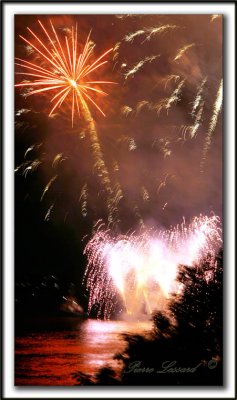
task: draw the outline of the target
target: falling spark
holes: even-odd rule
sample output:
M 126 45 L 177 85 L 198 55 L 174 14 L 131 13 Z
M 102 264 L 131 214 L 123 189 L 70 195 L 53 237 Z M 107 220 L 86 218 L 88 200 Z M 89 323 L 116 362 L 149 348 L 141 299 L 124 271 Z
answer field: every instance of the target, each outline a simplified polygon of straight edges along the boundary
M 195 46 L 195 43 L 194 43 L 187 45 L 179 49 L 174 59 L 174 61 L 177 61 L 181 59 L 183 55 L 187 52 L 187 50 Z
M 124 105 L 121 109 L 121 113 L 127 117 L 128 115 L 132 113 L 133 109 L 130 107 L 125 105 L 125 107 Z
M 161 181 L 160 182 L 160 183 L 157 189 L 157 194 L 159 194 L 160 190 L 166 187 L 168 179 L 169 177 L 170 179 L 175 178 L 175 175 L 167 174 L 166 174 L 164 179 Z
M 40 144 L 34 144 L 29 147 L 26 151 L 24 155 L 24 158 L 26 158 L 29 153 L 34 150 L 38 150 L 42 145 L 42 143 L 38 143 Z
M 44 220 L 48 222 L 50 219 L 53 209 L 55 205 L 54 202 L 49 208 L 47 211 L 46 215 L 45 216 Z
M 61 162 L 66 160 L 68 158 L 64 156 L 63 153 L 58 153 L 54 158 L 52 165 L 53 168 L 59 167 L 58 166 Z
M 172 74 L 174 75 L 169 75 L 163 79 L 162 80 L 165 84 L 165 89 L 166 89 L 168 85 L 169 85 L 171 81 L 174 81 L 176 84 L 180 78 L 180 77 L 181 76 L 177 75 Z
M 151 109 L 152 107 L 151 102 L 150 104 L 148 100 L 141 100 L 143 101 L 139 101 L 136 106 L 136 115 L 138 115 L 142 109 L 146 107 L 146 108 Z
M 140 36 L 146 35 L 144 36 L 146 36 L 143 42 L 142 43 L 146 42 L 144 41 L 149 41 L 154 35 L 159 34 L 163 34 L 175 29 L 179 27 L 175 25 L 166 24 L 158 27 L 151 27 L 137 30 L 137 31 L 127 34 L 123 39 L 123 41 L 130 43 L 133 43 L 134 39 Z
M 168 203 L 167 202 L 163 205 L 162 210 L 165 210 L 166 206 L 167 208 Z
M 119 222 L 120 221 L 118 217 L 118 207 L 119 203 L 124 196 L 123 193 L 121 186 L 119 182 L 116 182 L 113 188 L 113 196 L 110 201 L 109 204 L 109 206 L 108 227 L 112 229 L 116 228 L 116 226 Z
M 136 37 L 137 37 L 144 34 L 146 32 L 143 30 L 138 30 L 138 31 L 131 33 L 125 36 L 125 39 L 124 37 L 125 42 L 130 42 L 132 43 Z
M 52 185 L 55 180 L 57 179 L 58 175 L 55 175 L 54 177 L 50 179 L 50 180 L 45 187 L 41 197 L 40 201 L 42 201 L 45 195 L 48 191 Z
M 218 18 L 222 17 L 221 16 L 220 14 L 213 14 L 211 17 L 210 22 L 212 22 Z
M 129 77 L 134 77 L 134 76 L 146 63 L 150 63 L 155 60 L 159 57 L 161 56 L 159 55 L 155 55 L 153 56 L 149 56 L 142 60 L 141 60 L 135 64 L 132 68 L 133 69 L 128 70 L 124 75 L 126 81 Z
M 122 135 L 118 138 L 117 142 L 119 143 L 123 143 L 126 144 L 126 148 L 130 151 L 135 151 L 137 148 L 137 146 L 134 138 L 126 135 Z
M 134 18 L 140 17 L 138 15 L 134 14 L 118 14 L 120 15 L 116 15 L 117 20 L 118 19 L 122 19 L 120 20 L 131 18 L 131 19 Z
M 87 184 L 84 184 L 83 188 L 82 186 L 81 194 L 79 199 L 79 202 L 83 203 L 81 205 L 81 215 L 82 213 L 83 217 L 86 217 L 87 215 L 87 206 L 88 192 L 88 188 Z
M 131 138 L 129 139 L 129 143 L 128 147 L 129 151 L 133 151 L 136 150 L 137 146 L 136 147 L 136 143 L 134 139 L 135 138 Z
M 140 234 L 133 233 L 125 235 L 114 236 L 110 230 L 104 228 L 103 224 L 96 224 L 95 233 L 86 246 L 84 253 L 88 256 L 88 262 L 84 278 L 84 282 L 89 292 L 88 314 L 98 304 L 98 317 L 108 319 L 114 311 L 119 298 L 123 305 L 124 309 L 128 314 L 139 317 L 144 303 L 147 315 L 160 307 L 161 298 L 168 298 L 173 292 L 180 292 L 180 286 L 176 280 L 179 265 L 195 266 L 202 258 L 208 254 L 214 258 L 217 249 L 222 243 L 221 227 L 219 218 L 214 215 L 210 217 L 200 215 L 199 217 L 195 217 L 188 226 L 183 218 L 182 224 L 170 228 L 170 230 L 162 231 L 147 230 Z
M 121 44 L 121 42 L 117 42 L 113 49 L 113 54 L 114 52 L 113 59 L 115 61 L 116 61 L 119 55 L 119 51 Z
M 183 135 L 183 139 L 186 140 L 186 133 L 187 135 L 187 132 L 192 140 L 195 136 L 196 137 L 198 129 L 200 128 L 202 122 L 202 118 L 204 107 L 204 102 L 202 102 L 198 111 L 195 117 L 195 120 L 193 124 L 194 125 L 182 126 L 181 127 Z
M 205 163 L 207 154 L 210 147 L 211 146 L 212 136 L 217 124 L 218 118 L 219 115 L 222 108 L 223 94 L 223 80 L 221 80 L 220 83 L 217 93 L 216 98 L 213 109 L 212 117 L 211 117 L 209 126 L 203 150 L 203 156 L 200 167 L 201 167 L 201 172 L 203 172 L 203 170 Z
M 182 80 L 177 87 L 172 93 L 171 96 L 161 100 L 158 104 L 153 106 L 153 110 L 154 108 L 159 116 L 159 114 L 164 108 L 167 112 L 167 116 L 168 114 L 168 112 L 172 105 L 176 105 L 176 103 L 180 101 L 181 96 L 181 92 L 185 82 L 185 80 Z
M 20 109 L 16 112 L 16 116 L 21 116 L 22 114 L 26 114 L 30 112 L 32 110 L 28 109 L 26 109 L 22 108 L 24 109 Z
M 144 202 L 146 202 L 150 200 L 150 197 L 148 191 L 145 187 L 146 186 L 142 186 L 141 191 L 142 198 Z
M 205 86 L 207 81 L 207 77 L 205 77 L 202 82 L 201 84 L 198 88 L 197 94 L 193 103 L 192 112 L 191 110 L 191 115 L 194 116 L 196 111 L 200 104 L 202 100 L 203 90 L 204 92 L 204 86 Z
M 28 174 L 28 173 L 36 171 L 41 164 L 42 162 L 40 160 L 36 159 L 32 161 L 30 160 L 21 164 L 15 168 L 15 172 L 19 172 L 17 171 L 22 170 L 22 175 L 26 178 Z
M 181 92 L 185 82 L 185 80 L 182 80 L 170 96 L 161 100 L 157 103 L 152 103 L 147 100 L 143 100 L 138 102 L 136 106 L 136 117 L 145 107 L 149 110 L 154 110 L 159 116 L 160 112 L 164 109 L 167 110 L 167 114 L 172 105 L 174 105 L 181 100 Z
M 146 31 L 148 34 L 143 42 L 148 41 L 155 35 L 158 34 L 163 34 L 178 28 L 178 27 L 179 26 L 175 25 L 165 24 L 167 25 L 158 26 L 160 27 L 155 27 L 147 28 Z

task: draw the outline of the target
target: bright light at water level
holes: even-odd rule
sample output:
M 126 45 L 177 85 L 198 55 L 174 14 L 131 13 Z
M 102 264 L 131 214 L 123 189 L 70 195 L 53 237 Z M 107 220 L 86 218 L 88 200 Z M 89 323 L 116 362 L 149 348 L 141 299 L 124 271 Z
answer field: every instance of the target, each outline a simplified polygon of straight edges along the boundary
M 220 221 L 217 216 L 208 217 L 201 215 L 192 219 L 192 223 L 187 226 L 184 219 L 182 224 L 168 230 L 162 231 L 149 230 L 139 234 L 121 235 L 115 238 L 109 230 L 105 230 L 103 224 L 97 226 L 97 231 L 85 248 L 85 253 L 89 259 L 85 275 L 86 286 L 89 291 L 89 299 L 88 312 L 95 308 L 99 317 L 109 318 L 117 303 L 122 301 L 123 307 L 127 314 L 137 318 L 145 314 L 150 315 L 154 310 L 162 308 L 162 303 L 174 292 L 178 292 L 183 288 L 175 281 L 179 265 L 193 265 L 209 253 L 213 258 L 216 251 L 222 244 Z

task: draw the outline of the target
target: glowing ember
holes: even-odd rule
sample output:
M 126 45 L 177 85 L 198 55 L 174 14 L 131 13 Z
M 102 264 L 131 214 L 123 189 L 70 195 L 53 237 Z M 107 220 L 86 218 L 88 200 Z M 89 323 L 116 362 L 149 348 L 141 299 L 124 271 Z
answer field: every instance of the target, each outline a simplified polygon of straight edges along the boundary
M 179 265 L 193 265 L 209 253 L 213 258 L 217 249 L 222 243 L 220 222 L 217 216 L 206 217 L 201 215 L 192 220 L 191 225 L 186 225 L 185 221 L 180 225 L 165 231 L 147 231 L 139 235 L 135 233 L 113 237 L 109 230 L 105 230 L 103 224 L 96 226 L 97 231 L 85 248 L 85 253 L 88 258 L 88 263 L 84 278 L 89 292 L 89 299 L 88 312 L 96 309 L 98 317 L 109 318 L 120 298 L 127 313 L 134 316 L 145 314 L 150 314 L 155 310 L 162 307 L 162 301 L 174 292 L 179 292 L 181 288 L 176 281 L 176 277 Z

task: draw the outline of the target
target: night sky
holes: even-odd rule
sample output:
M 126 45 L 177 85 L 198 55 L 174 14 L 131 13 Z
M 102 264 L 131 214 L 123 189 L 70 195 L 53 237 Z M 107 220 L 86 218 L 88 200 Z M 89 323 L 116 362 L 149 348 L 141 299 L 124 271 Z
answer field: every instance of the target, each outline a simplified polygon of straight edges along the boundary
M 95 120 L 98 138 L 102 149 L 104 160 L 115 194 L 119 187 L 123 196 L 117 204 L 118 210 L 113 228 L 122 233 L 143 227 L 168 228 L 182 222 L 183 215 L 187 221 L 201 213 L 207 215 L 213 212 L 221 217 L 222 209 L 222 121 L 220 112 L 215 128 L 211 134 L 210 144 L 202 169 L 203 154 L 217 93 L 222 77 L 222 21 L 220 17 L 212 19 L 211 15 L 173 15 L 117 16 L 112 15 L 60 16 L 50 16 L 59 35 L 70 34 L 71 27 L 78 23 L 79 43 L 84 44 L 91 28 L 91 38 L 96 44 L 92 58 L 98 57 L 110 47 L 117 49 L 106 57 L 107 63 L 90 75 L 95 80 L 108 80 L 118 83 L 104 87 L 109 96 L 103 97 L 95 93 L 93 98 L 105 112 L 106 118 L 89 102 L 88 106 Z M 66 103 L 52 119 L 47 116 L 51 108 L 49 93 L 24 97 L 25 89 L 15 88 L 15 167 L 19 167 L 15 176 L 15 265 L 16 279 L 21 279 L 29 275 L 53 274 L 80 283 L 86 262 L 83 252 L 86 241 L 90 238 L 94 222 L 101 219 L 107 224 L 106 193 L 94 165 L 86 123 L 83 119 L 76 118 L 72 129 L 70 104 Z M 27 30 L 27 25 L 48 44 L 37 21 L 38 17 L 50 32 L 49 16 L 18 15 L 15 19 L 15 56 L 27 60 L 41 63 L 41 58 L 24 44 L 19 34 L 31 40 L 32 36 Z M 202 95 L 202 110 L 200 124 L 193 138 L 184 127 L 193 126 L 195 117 L 200 109 L 200 103 L 192 116 L 192 108 L 200 86 L 206 77 Z M 183 80 L 178 101 L 168 109 L 162 109 L 159 114 L 154 106 L 169 98 Z M 38 160 L 40 165 L 33 171 L 26 172 L 22 163 Z M 147 60 L 134 75 L 128 73 L 140 60 Z M 152 29 L 165 25 L 170 26 L 162 32 L 151 34 Z M 128 42 L 127 35 L 139 31 L 144 31 Z M 175 61 L 179 49 L 189 46 L 180 58 Z M 17 83 L 28 77 L 22 75 L 15 75 Z M 42 198 L 45 186 L 56 176 L 54 180 Z M 61 154 L 60 162 L 54 161 L 57 154 Z M 22 72 L 22 68 L 16 65 L 16 72 Z M 170 75 L 177 76 L 168 81 Z M 33 145 L 33 149 L 25 153 Z

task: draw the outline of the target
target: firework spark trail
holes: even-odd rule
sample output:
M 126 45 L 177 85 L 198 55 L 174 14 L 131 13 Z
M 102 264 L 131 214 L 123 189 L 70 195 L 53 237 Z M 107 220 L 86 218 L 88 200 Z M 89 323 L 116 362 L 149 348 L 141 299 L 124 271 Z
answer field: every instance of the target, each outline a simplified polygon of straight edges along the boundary
M 150 196 L 148 191 L 146 187 L 144 186 L 142 186 L 141 189 L 141 195 L 144 202 L 146 202 L 150 200 Z
M 50 207 L 48 209 L 45 215 L 44 220 L 45 221 L 49 222 L 47 221 L 49 221 L 55 205 L 55 203 L 52 203 Z
M 123 143 L 125 144 L 127 149 L 131 152 L 136 150 L 137 149 L 137 145 L 134 138 L 130 136 L 125 135 L 121 135 L 117 140 L 117 142 L 118 144 Z
M 153 103 L 148 101 L 149 100 L 142 100 L 137 103 L 135 107 L 135 116 L 138 116 L 141 111 L 145 108 L 151 111 L 155 111 L 159 115 L 162 110 L 164 109 L 168 112 L 172 105 L 174 105 L 178 102 L 179 102 L 181 98 L 181 94 L 183 86 L 184 86 L 185 80 L 182 80 L 175 89 L 170 96 L 161 100 L 157 103 Z M 129 105 L 128 107 L 127 105 L 122 107 L 121 111 L 123 115 L 127 116 L 133 112 L 133 110 Z M 173 75 L 168 79 L 171 79 L 175 76 Z
M 113 192 L 114 194 L 112 199 L 111 197 L 111 200 L 109 204 L 110 214 L 108 218 L 108 227 L 113 230 L 116 230 L 119 222 L 120 222 L 119 218 L 118 217 L 118 213 L 119 211 L 118 206 L 120 202 L 124 197 L 122 189 L 120 183 L 117 181 L 114 186 L 113 188 Z
M 67 159 L 69 157 L 64 156 L 64 154 L 62 153 L 58 153 L 54 158 L 53 163 L 52 161 L 52 166 L 53 168 L 57 168 L 59 164 Z
M 187 51 L 189 49 L 193 48 L 195 45 L 195 43 L 194 43 L 184 46 L 178 50 L 178 51 L 174 59 L 174 61 L 176 61 L 180 60 Z
M 142 44 L 151 39 L 151 38 L 157 34 L 161 35 L 173 30 L 179 28 L 177 25 L 173 25 L 167 24 L 166 25 L 162 25 L 157 27 L 152 27 L 140 29 L 136 31 L 128 33 L 122 38 L 120 42 L 117 42 L 114 48 L 114 53 L 113 60 L 116 61 L 116 62 L 114 66 L 118 63 L 117 62 L 119 56 L 119 52 L 123 43 L 130 43 L 132 44 L 137 37 L 144 36 L 145 34 L 145 38 L 142 43 Z M 139 61 L 131 70 L 131 74 L 135 73 L 143 66 L 144 62 L 141 64 Z M 130 75 L 129 70 L 125 75 L 125 81 Z M 126 66 L 126 63 L 122 65 Z M 150 60 L 146 60 L 146 62 L 148 61 Z
M 34 150 L 38 150 L 42 145 L 42 143 L 38 143 L 40 144 L 34 144 L 29 147 L 26 151 L 24 155 L 24 158 L 26 158 L 28 154 Z
M 136 106 L 136 117 L 141 111 L 142 110 L 145 108 L 150 109 L 154 108 L 153 107 L 151 103 L 150 104 L 148 100 L 141 100 L 143 101 L 139 101 Z
M 126 35 L 126 36 L 121 40 L 129 43 L 133 43 L 134 39 L 137 37 L 145 35 L 146 36 L 143 42 L 148 41 L 154 36 L 158 34 L 162 35 L 163 34 L 173 30 L 179 28 L 177 25 L 173 25 L 167 24 L 166 25 L 162 25 L 157 27 L 152 27 L 140 29 L 134 32 L 132 32 Z
M 27 161 L 21 164 L 15 168 L 15 172 L 22 170 L 22 175 L 26 178 L 28 174 L 28 173 L 32 173 L 38 169 L 38 168 L 42 163 L 42 161 L 37 159 L 33 160 L 33 161 L 31 160 Z
M 107 216 L 109 226 L 112 224 L 116 223 L 117 216 L 115 212 L 118 209 L 114 205 L 116 196 L 113 191 L 108 171 L 103 160 L 103 156 L 97 135 L 94 121 L 92 117 L 86 104 L 84 109 L 86 114 L 86 119 L 89 125 L 89 129 L 91 141 L 92 153 L 94 157 L 95 161 L 95 167 L 100 178 L 102 185 L 106 190 L 107 198 L 108 218 Z
M 77 26 L 71 29 L 71 38 L 65 37 L 65 46 L 60 40 L 52 23 L 50 22 L 53 35 L 53 39 L 42 23 L 38 21 L 39 24 L 51 46 L 47 47 L 40 38 L 29 28 L 27 28 L 36 41 L 35 44 L 21 36 L 22 40 L 32 47 L 47 65 L 47 67 L 36 64 L 22 59 L 16 58 L 16 64 L 22 68 L 25 72 L 15 72 L 19 75 L 25 75 L 33 78 L 33 81 L 25 82 L 25 81 L 15 85 L 17 87 L 31 87 L 26 96 L 36 94 L 47 93 L 53 91 L 54 94 L 50 101 L 55 102 L 49 114 L 51 117 L 55 111 L 61 107 L 66 100 L 70 100 L 72 128 L 73 127 L 76 109 L 80 118 L 81 113 L 86 122 L 91 142 L 92 155 L 96 171 L 102 185 L 106 190 L 109 215 L 109 222 L 114 218 L 111 212 L 111 203 L 113 200 L 113 196 L 109 174 L 105 164 L 101 147 L 98 139 L 95 122 L 90 112 L 87 102 L 92 103 L 101 114 L 106 116 L 99 106 L 91 97 L 89 93 L 101 95 L 107 95 L 97 86 L 103 84 L 112 84 L 115 82 L 105 81 L 95 81 L 89 80 L 88 75 L 105 64 L 104 57 L 114 49 L 111 48 L 105 52 L 93 62 L 89 63 L 95 45 L 90 40 L 90 33 L 88 36 L 83 51 L 79 54 L 78 50 L 77 33 Z
M 185 82 L 185 80 L 182 80 L 178 85 L 176 89 L 172 92 L 171 96 L 161 100 L 159 103 L 153 106 L 153 109 L 157 111 L 158 116 L 163 109 L 167 110 L 167 114 L 172 105 L 174 105 L 178 102 L 180 101 L 181 96 L 181 92 Z
M 121 42 L 117 42 L 113 49 L 113 54 L 114 52 L 113 59 L 115 62 L 118 58 L 119 54 L 119 50 L 121 46 Z
M 118 144 L 120 142 L 124 142 L 126 145 L 128 150 L 131 151 L 135 151 L 137 148 L 137 146 L 134 138 L 133 137 L 125 136 L 127 135 L 122 135 L 122 137 L 118 140 Z
M 166 84 L 164 85 L 166 90 L 167 86 L 171 83 L 170 82 L 174 81 L 176 84 L 180 78 L 181 79 L 182 78 L 178 75 L 172 74 L 170 75 L 169 75 L 162 79 L 162 83 L 163 82 Z
M 84 184 L 81 190 L 80 199 L 79 197 L 79 202 L 83 203 L 81 205 L 81 215 L 82 213 L 83 217 L 86 217 L 87 215 L 87 206 L 88 192 L 88 188 L 87 184 Z
M 197 93 L 192 105 L 191 115 L 193 119 L 194 117 L 194 121 L 192 125 L 182 125 L 181 128 L 184 141 L 186 139 L 187 132 L 192 140 L 197 134 L 197 132 L 201 125 L 204 109 L 204 103 L 203 96 L 204 88 L 206 84 L 207 80 L 206 76 L 202 81 L 197 90 Z
M 167 110 L 167 114 L 172 105 L 174 105 L 178 102 L 180 101 L 182 89 L 184 85 L 185 81 L 186 80 L 182 80 L 175 89 L 170 96 L 161 100 L 157 103 L 153 103 L 146 100 L 139 101 L 136 105 L 135 109 L 136 109 L 135 115 L 137 116 L 141 111 L 145 108 L 152 111 L 156 111 L 159 117 L 160 112 L 164 109 Z M 123 106 L 127 109 L 126 110 L 130 108 L 129 106 Z
M 137 72 L 141 70 L 141 69 L 145 64 L 150 63 L 160 57 L 160 55 L 154 55 L 152 56 L 148 56 L 138 62 L 130 69 L 125 73 L 124 74 L 125 80 L 126 80 L 131 77 L 135 77 L 134 76 Z
M 136 150 L 137 146 L 135 141 L 134 138 L 129 138 L 129 142 L 128 147 L 129 151 L 133 151 Z
M 22 108 L 24 109 L 20 109 L 16 112 L 16 116 L 21 116 L 22 114 L 26 114 L 30 112 L 32 110 L 28 109 L 26 109 Z
M 124 37 L 124 41 L 127 42 L 128 42 L 132 43 L 136 37 L 137 37 L 144 34 L 145 32 L 145 30 L 138 30 L 136 31 L 128 34 Z
M 56 176 L 52 177 L 45 187 L 41 197 L 40 201 L 42 201 L 45 195 L 48 191 L 52 185 L 54 181 L 58 178 L 58 175 L 54 175 Z
M 173 179 L 171 178 L 175 178 L 175 175 L 168 174 L 167 173 L 162 181 L 160 181 L 160 183 L 157 189 L 157 195 L 158 195 L 161 189 L 166 187 L 168 178 Z
M 213 14 L 211 17 L 210 22 L 212 22 L 218 18 L 222 17 L 221 16 L 220 14 Z
M 122 115 L 126 115 L 124 116 L 126 117 L 130 114 L 132 113 L 133 109 L 129 106 L 126 105 L 122 107 L 121 110 Z
M 160 138 L 158 141 L 159 145 L 158 146 L 159 151 L 163 153 L 164 157 L 164 159 L 172 154 L 172 151 L 170 147 L 171 143 L 171 141 L 167 138 L 163 137 L 165 138 Z
M 195 136 L 196 137 L 198 129 L 200 128 L 202 122 L 202 118 L 204 109 L 204 103 L 203 101 L 200 105 L 200 107 L 195 117 L 195 119 L 193 125 L 183 126 L 181 126 L 182 133 L 183 135 L 183 139 L 186 140 L 186 133 L 187 135 L 187 132 L 192 140 Z
M 105 230 L 103 224 L 97 224 L 94 235 L 87 245 L 84 252 L 87 256 L 88 262 L 84 278 L 84 282 L 89 292 L 88 314 L 96 304 L 99 308 L 98 316 L 108 319 L 114 310 L 119 295 L 128 314 L 135 314 L 145 302 L 147 314 L 159 307 L 160 295 L 167 297 L 175 291 L 181 290 L 176 281 L 176 277 L 179 265 L 193 265 L 208 254 L 214 258 L 217 249 L 222 243 L 221 227 L 219 218 L 215 215 L 210 217 L 200 215 L 192 220 L 191 224 L 187 225 L 183 219 L 182 224 L 165 231 L 145 231 L 140 234 L 132 233 L 128 235 L 113 236 L 110 230 Z
M 193 116 L 195 116 L 195 113 L 197 109 L 200 105 L 203 100 L 203 96 L 204 88 L 207 82 L 207 77 L 205 77 L 202 81 L 199 87 L 198 88 L 197 94 L 194 100 L 192 109 L 191 114 Z
M 173 31 L 175 29 L 180 28 L 176 25 L 173 25 L 168 24 L 157 27 L 154 27 L 148 28 L 147 27 L 146 32 L 148 32 L 148 34 L 145 39 L 144 42 L 147 41 L 149 41 L 153 36 L 157 34 L 162 34 L 160 35 L 167 33 L 169 31 Z
M 103 154 L 101 148 L 98 138 L 94 120 L 87 105 L 82 96 L 80 96 L 80 100 L 82 105 L 83 114 L 86 121 L 88 125 L 88 131 L 90 135 L 91 143 L 92 154 L 95 161 L 94 165 L 102 184 L 105 188 L 108 194 L 111 196 L 112 194 L 111 184 L 109 174 L 104 162 L 103 158 Z
M 211 117 L 209 126 L 203 150 L 203 155 L 202 160 L 200 166 L 202 174 L 204 171 L 204 167 L 206 159 L 207 154 L 210 147 L 211 146 L 212 136 L 217 124 L 219 114 L 220 114 L 222 108 L 223 94 L 223 80 L 221 80 L 220 83 L 217 93 L 216 98 L 213 109 L 213 112 Z

